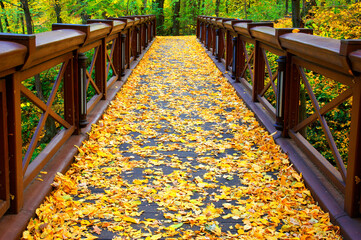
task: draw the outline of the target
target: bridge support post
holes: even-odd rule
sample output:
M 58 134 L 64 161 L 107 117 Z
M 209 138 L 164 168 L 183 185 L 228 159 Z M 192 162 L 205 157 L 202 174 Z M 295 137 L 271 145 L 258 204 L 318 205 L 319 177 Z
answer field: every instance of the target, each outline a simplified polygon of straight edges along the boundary
M 144 48 L 145 50 L 148 45 L 148 24 L 146 24 L 145 27 L 145 39 L 144 43 L 145 41 Z
M 78 66 L 79 70 L 78 71 L 79 77 L 78 75 L 79 87 L 79 96 L 80 102 L 79 100 L 80 105 L 79 110 L 79 122 L 80 128 L 81 128 L 85 127 L 88 123 L 87 118 L 87 78 L 86 74 L 87 68 L 86 64 L 87 60 L 88 59 L 84 53 L 79 53 L 78 58 Z
M 276 109 L 276 117 L 275 128 L 281 132 L 284 128 L 284 97 L 285 79 L 286 73 L 285 75 L 286 69 L 286 56 L 280 56 L 278 60 L 277 59 L 278 65 L 277 86 L 277 90 Z
M 125 34 L 121 34 L 121 76 L 125 76 L 125 71 L 126 55 L 126 46 L 125 48 L 126 42 L 126 36 Z
M 136 30 L 136 57 L 138 58 L 140 56 L 141 50 L 141 29 L 138 27 Z
M 219 29 L 219 43 L 217 55 L 218 55 L 218 62 L 222 62 L 222 58 L 224 57 L 224 31 L 221 29 Z
M 237 63 L 236 65 L 237 61 L 237 37 L 233 37 L 232 39 L 233 45 L 233 52 L 232 57 L 233 55 L 232 70 L 232 79 L 236 79 L 236 71 Z
M 265 67 L 265 58 L 264 60 L 262 49 L 259 41 L 256 41 L 254 45 L 255 50 L 254 51 L 254 76 L 253 83 L 252 98 L 253 102 L 257 102 L 258 100 L 258 96 L 264 87 Z
M 21 83 L 19 79 L 19 71 L 6 79 L 6 92 L 12 94 L 7 94 L 6 105 L 7 103 L 8 117 L 7 115 L 8 139 L 9 168 L 10 196 L 10 204 L 9 213 L 19 213 L 24 204 L 23 193 L 24 188 L 23 181 L 22 152 L 21 118 L 21 107 L 20 93 Z
M 219 57 L 219 31 L 220 33 L 219 29 L 216 29 L 215 32 L 216 33 L 215 36 L 216 34 L 215 41 L 215 57 L 218 61 Z
M 359 217 L 361 214 L 361 206 L 360 202 L 361 194 L 361 93 L 361 77 L 358 77 L 355 82 L 353 89 L 353 96 L 351 118 L 351 124 L 349 140 L 349 154 L 347 168 L 347 174 L 344 207 L 346 212 L 352 217 Z
M 209 50 L 209 25 L 207 25 L 206 28 L 206 34 L 205 45 L 207 50 Z
M 199 25 L 199 36 L 198 36 L 200 41 L 202 42 L 202 30 L 203 32 L 202 28 L 203 24 L 201 22 Z
M 229 31 L 227 29 L 226 31 L 226 69 L 228 72 L 229 68 L 229 67 L 231 63 L 232 47 L 232 37 Z

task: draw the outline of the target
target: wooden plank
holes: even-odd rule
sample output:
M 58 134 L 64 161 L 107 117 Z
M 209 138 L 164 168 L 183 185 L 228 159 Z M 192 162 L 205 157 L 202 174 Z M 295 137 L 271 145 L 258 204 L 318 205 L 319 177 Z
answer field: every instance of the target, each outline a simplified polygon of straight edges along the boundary
M 302 67 L 299 66 L 299 70 L 302 78 L 305 85 L 306 90 L 311 100 L 313 106 L 320 122 L 328 143 L 331 149 L 336 163 L 338 167 L 344 181 L 346 180 L 346 171 L 345 166 L 339 152 L 336 144 L 334 140 L 331 132 L 328 126 L 326 119 L 320 113 L 320 108 L 317 100 L 314 94 L 311 86 L 307 79 Z
M 330 69 L 323 67 L 311 62 L 309 62 L 300 58 L 296 56 L 293 57 L 293 62 L 296 64 L 301 66 L 309 70 L 311 70 L 318 73 L 330 78 L 343 84 L 348 86 L 352 86 L 354 83 L 354 77 L 350 75 L 347 75 L 336 71 L 332 69 Z
M 14 213 L 18 213 L 21 209 L 23 205 L 23 185 L 22 152 L 21 117 L 20 84 L 20 76 L 19 71 L 13 75 L 9 76 L 6 80 L 6 92 L 13 94 L 8 94 L 6 99 L 8 114 L 7 124 L 8 128 L 8 135 L 9 157 L 9 170 L 11 173 L 9 177 L 10 181 L 10 192 L 14 197 L 10 202 L 10 212 Z
M 9 178 L 9 172 L 8 151 L 8 144 L 7 121 L 6 92 L 5 80 L 0 80 L 0 218 L 6 212 L 10 205 L 10 201 Z
M 330 164 L 327 159 L 324 158 L 306 139 L 299 133 L 295 132 L 291 130 L 290 129 L 289 134 L 292 138 L 297 144 L 307 155 L 307 156 L 311 158 L 313 163 L 318 166 L 324 175 L 326 175 L 329 180 L 343 193 L 345 193 L 345 183 L 342 178 L 341 174 L 335 169 L 335 167 Z
M 114 76 L 110 78 L 107 82 L 107 86 L 106 86 L 108 90 L 118 79 L 118 76 Z
M 24 174 L 24 184 L 23 182 L 24 189 L 28 186 L 30 182 L 34 179 L 48 162 L 60 148 L 69 138 L 73 133 L 75 131 L 75 127 L 73 126 L 70 128 L 61 130 L 49 143 L 41 152 L 31 163 Z
M 263 56 L 263 52 L 259 42 L 257 40 L 255 44 L 254 64 L 254 70 L 253 75 L 254 73 L 253 84 L 253 89 L 252 98 L 255 103 L 258 100 L 257 97 L 264 87 L 265 67 L 265 60 Z
M 75 126 L 75 96 L 74 98 L 75 90 L 74 81 L 78 78 L 74 77 L 74 70 L 73 72 L 74 65 L 74 60 L 72 57 L 69 62 L 64 75 L 64 86 L 63 90 L 64 96 L 64 118 L 66 122 L 73 126 Z
M 359 181 L 361 178 L 361 80 L 359 76 L 355 81 L 356 83 L 353 89 L 353 97 L 351 117 L 351 126 L 349 140 L 349 156 L 347 166 L 347 175 L 346 184 L 345 199 L 345 203 L 344 207 L 346 212 L 352 217 L 357 217 L 361 215 L 361 206 L 360 202 L 361 192 L 361 182 Z
M 257 98 L 258 102 L 260 102 L 264 107 L 270 115 L 274 121 L 276 120 L 276 116 L 275 109 L 265 97 L 258 95 Z
M 92 110 L 98 102 L 102 99 L 102 95 L 94 95 L 87 103 L 87 112 L 93 111 Z
M 73 53 L 68 53 L 64 55 L 63 55 L 48 61 L 46 64 L 42 64 L 34 66 L 28 69 L 21 71 L 19 77 L 20 81 L 21 81 L 25 80 L 53 67 L 57 66 L 57 65 L 67 61 L 71 58 L 73 57 Z

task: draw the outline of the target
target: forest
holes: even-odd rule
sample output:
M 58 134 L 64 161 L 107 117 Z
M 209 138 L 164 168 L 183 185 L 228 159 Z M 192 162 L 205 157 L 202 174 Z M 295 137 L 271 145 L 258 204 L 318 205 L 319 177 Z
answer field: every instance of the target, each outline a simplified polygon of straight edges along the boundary
M 250 19 L 254 21 L 274 21 L 276 27 L 303 27 L 315 29 L 313 34 L 338 39 L 361 39 L 361 2 L 357 0 L 232 0 L 114 0 L 51 0 L 47 1 L 41 0 L 37 1 L 31 0 L 0 0 L 0 32 L 28 34 L 50 31 L 52 23 L 71 23 L 75 24 L 84 23 L 89 19 L 102 19 L 112 16 L 143 15 L 154 14 L 157 19 L 157 35 L 195 35 L 197 16 L 201 15 L 227 17 L 242 19 Z M 343 159 L 347 159 L 348 137 L 345 133 L 349 132 L 351 100 L 331 112 L 329 118 L 331 126 Z M 23 153 L 25 153 L 41 113 L 39 109 L 33 108 L 26 98 L 22 98 L 22 113 Z M 328 102 L 344 90 L 344 86 L 311 72 L 307 74 L 312 78 L 318 98 L 322 105 Z M 56 71 L 52 70 L 25 81 L 24 85 L 42 99 L 46 99 L 50 93 Z M 332 155 L 325 145 L 325 140 L 320 133 L 322 132 L 320 125 L 315 125 L 312 129 L 308 129 L 305 134 L 315 147 L 332 162 Z M 49 117 L 46 128 L 46 132 L 37 152 L 41 151 L 59 129 Z M 312 114 L 313 110 L 311 106 L 306 111 L 306 115 Z M 61 110 L 62 96 L 59 95 L 58 105 Z M 310 100 L 306 97 L 305 101 L 310 106 Z
M 359 38 L 361 22 L 360 17 L 360 7 L 359 0 L 242 0 L 116 0 L 52 0 L 48 1 L 20 0 L 0 0 L 0 31 L 15 33 L 37 33 L 50 30 L 52 23 L 85 23 L 87 19 L 106 18 L 112 16 L 141 15 L 154 14 L 157 18 L 157 35 L 190 35 L 195 33 L 196 17 L 200 15 L 237 18 L 242 19 L 250 19 L 254 21 L 270 20 L 276 22 L 280 20 L 288 26 L 314 28 L 319 35 L 324 35 L 335 38 Z

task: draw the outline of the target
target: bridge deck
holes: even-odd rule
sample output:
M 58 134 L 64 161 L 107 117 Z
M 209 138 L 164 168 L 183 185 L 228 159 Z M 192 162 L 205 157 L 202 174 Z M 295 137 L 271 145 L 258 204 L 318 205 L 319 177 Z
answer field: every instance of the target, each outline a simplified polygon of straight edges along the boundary
M 315 238 L 339 239 L 338 228 L 330 223 L 329 216 L 319 208 L 302 182 L 302 178 L 290 165 L 288 158 L 273 141 L 272 137 L 256 120 L 253 114 L 237 96 L 234 90 L 197 42 L 195 37 L 158 37 L 153 45 L 128 80 L 98 124 L 94 126 L 89 138 L 79 149 L 80 153 L 67 174 L 57 176 L 53 184 L 55 190 L 37 210 L 37 218 L 31 220 L 23 235 L 25 239 L 41 237 L 77 239 L 83 237 L 105 239 L 238 239 L 311 239 Z

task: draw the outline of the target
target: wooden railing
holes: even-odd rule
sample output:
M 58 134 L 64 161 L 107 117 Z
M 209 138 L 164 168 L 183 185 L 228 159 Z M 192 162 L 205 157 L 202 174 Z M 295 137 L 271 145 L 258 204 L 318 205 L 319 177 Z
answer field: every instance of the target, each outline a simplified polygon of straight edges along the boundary
M 327 178 L 329 182 L 335 186 L 342 192 L 345 211 L 352 217 L 360 217 L 361 177 L 361 70 L 361 40 L 337 40 L 312 35 L 312 29 L 274 28 L 271 22 L 254 23 L 248 20 L 229 19 L 200 16 L 197 22 L 197 37 L 218 61 L 223 63 L 226 69 L 231 72 L 233 78 L 248 90 L 253 102 L 259 102 L 275 122 L 276 129 L 281 130 L 283 137 L 291 137 Z M 351 101 L 352 105 L 349 134 L 348 149 L 348 159 L 342 159 L 331 130 L 327 122 L 325 115 L 346 101 Z M 309 72 L 322 76 L 321 81 L 332 81 L 343 86 L 338 96 L 326 103 L 320 104 L 308 77 Z M 316 121 L 320 125 L 328 146 L 331 151 L 336 166 L 332 165 L 308 140 L 302 131 Z M 300 116 L 301 105 L 300 93 L 301 85 L 314 112 L 302 118 Z
M 155 16 L 151 15 L 113 18 L 102 20 L 89 20 L 87 24 L 53 24 L 53 31 L 31 35 L 9 34 L 0 34 L 0 217 L 7 211 L 15 213 L 20 211 L 24 202 L 23 194 L 24 190 L 34 179 L 62 145 L 74 134 L 79 134 L 81 128 L 87 125 L 87 114 L 102 100 L 107 98 L 107 92 L 115 82 L 121 79 L 125 72 L 153 39 L 156 33 Z M 39 118 L 37 126 L 32 132 L 29 144 L 24 148 L 22 141 L 22 103 L 22 99 L 26 99 L 26 103 L 39 110 Z M 32 90 L 32 86 L 26 86 L 24 81 L 34 76 L 39 78 L 44 71 L 58 71 L 51 90 L 47 97 L 40 97 L 37 91 Z M 48 118 L 52 118 L 58 127 L 58 132 L 41 151 L 34 154 L 44 133 Z M 57 110 L 54 103 L 58 97 L 62 99 L 56 105 Z M 41 84 L 45 83 L 40 78 Z

